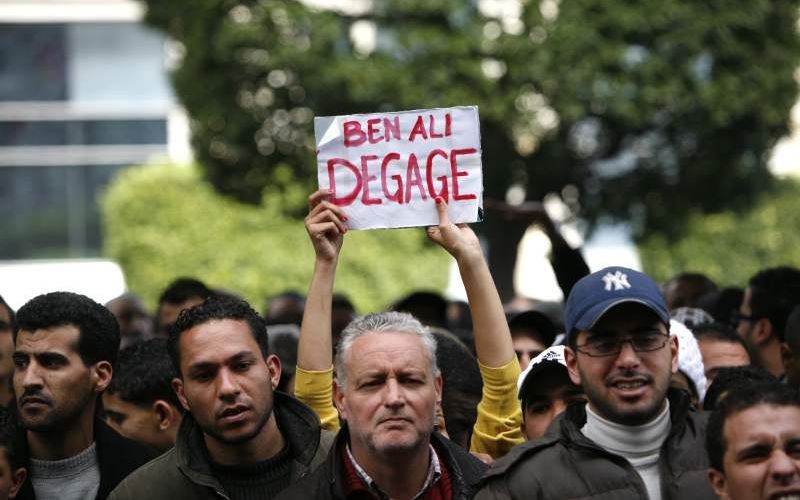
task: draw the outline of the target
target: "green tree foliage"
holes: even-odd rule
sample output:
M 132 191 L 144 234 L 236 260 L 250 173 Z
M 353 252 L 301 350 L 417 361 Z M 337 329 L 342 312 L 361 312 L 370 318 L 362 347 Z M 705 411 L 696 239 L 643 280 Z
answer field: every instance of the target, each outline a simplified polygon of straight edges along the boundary
M 193 142 L 206 176 L 218 190 L 246 201 L 259 202 L 262 190 L 301 181 L 309 190 L 316 180 L 311 116 L 469 104 L 480 106 L 486 197 L 502 200 L 511 184 L 524 188 L 527 200 L 539 200 L 548 193 L 557 193 L 584 219 L 591 223 L 603 217 L 631 221 L 637 239 L 656 232 L 675 237 L 692 211 L 712 212 L 747 206 L 757 194 L 771 186 L 765 158 L 777 139 L 786 133 L 789 111 L 796 98 L 795 69 L 798 65 L 797 11 L 800 0 L 520 0 L 520 16 L 493 17 L 479 10 L 479 3 L 456 0 L 373 0 L 369 11 L 356 17 L 314 10 L 292 0 L 147 0 L 147 21 L 165 30 L 185 47 L 184 59 L 174 73 L 175 90 L 192 117 Z M 528 222 L 507 220 L 489 211 L 483 230 L 490 247 L 490 262 L 502 295 L 509 298 L 517 245 Z M 352 26 L 375 26 L 378 40 L 374 48 L 359 46 L 350 35 Z
M 155 304 L 158 295 L 169 282 L 178 276 L 194 276 L 215 287 L 221 287 L 242 295 L 259 309 L 268 296 L 290 289 L 305 291 L 313 268 L 313 251 L 301 221 L 284 216 L 283 209 L 287 206 L 299 207 L 305 203 L 305 191 L 292 189 L 266 196 L 260 206 L 246 205 L 217 194 L 201 177 L 196 169 L 168 165 L 131 168 L 117 177 L 102 199 L 105 235 L 104 254 L 119 262 L 125 271 L 130 289 L 142 295 L 150 305 Z M 347 233 L 336 284 L 337 290 L 348 294 L 362 312 L 381 309 L 404 294 L 417 289 L 442 289 L 446 283 L 449 258 L 442 250 L 428 242 L 422 229 L 361 232 Z
M 672 240 L 662 235 L 654 235 L 645 239 L 640 246 L 640 254 L 646 271 L 659 281 L 663 281 L 680 272 L 695 271 L 704 273 L 721 285 L 745 286 L 748 279 L 761 269 L 781 265 L 800 263 L 800 234 L 792 229 L 800 226 L 800 183 L 796 179 L 779 182 L 773 192 L 762 195 L 751 208 L 741 213 L 728 212 L 704 216 L 697 214 L 688 217 L 680 239 Z

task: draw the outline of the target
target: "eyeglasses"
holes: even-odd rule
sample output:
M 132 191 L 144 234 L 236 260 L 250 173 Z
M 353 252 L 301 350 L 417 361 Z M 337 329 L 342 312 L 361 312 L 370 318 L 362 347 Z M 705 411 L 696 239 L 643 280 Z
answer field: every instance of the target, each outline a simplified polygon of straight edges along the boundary
M 598 335 L 590 338 L 583 344 L 575 347 L 578 351 L 589 356 L 598 357 L 617 355 L 622 351 L 622 347 L 625 343 L 629 343 L 635 352 L 649 352 L 658 350 L 664 347 L 669 339 L 669 335 L 659 330 L 652 330 L 638 333 L 625 337 L 620 337 L 608 335 Z

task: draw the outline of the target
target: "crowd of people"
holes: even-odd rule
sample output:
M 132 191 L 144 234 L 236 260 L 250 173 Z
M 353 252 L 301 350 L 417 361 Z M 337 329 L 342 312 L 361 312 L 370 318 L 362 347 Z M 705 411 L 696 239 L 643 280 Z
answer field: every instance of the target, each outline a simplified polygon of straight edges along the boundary
M 347 212 L 331 202 L 327 190 L 311 194 L 305 225 L 316 257 L 307 293 L 287 292 L 270 298 L 260 314 L 232 291 L 212 288 L 193 278 L 179 278 L 165 289 L 152 316 L 139 298 L 130 292 L 103 305 L 76 293 L 56 292 L 39 295 L 15 311 L 0 299 L 0 498 L 53 499 L 415 499 L 598 498 L 621 499 L 800 499 L 800 270 L 787 266 L 761 270 L 741 289 L 720 287 L 703 274 L 683 273 L 660 285 L 646 274 L 620 266 L 590 272 L 579 251 L 568 246 L 550 221 L 544 229 L 553 242 L 552 264 L 566 300 L 561 307 L 524 307 L 501 303 L 477 236 L 468 226 L 449 222 L 447 201 L 435 199 L 440 224 L 426 228 L 428 238 L 455 259 L 466 291 L 468 303 L 449 302 L 433 291 L 415 292 L 383 310 L 359 316 L 347 296 L 334 293 L 336 272 L 348 229 Z

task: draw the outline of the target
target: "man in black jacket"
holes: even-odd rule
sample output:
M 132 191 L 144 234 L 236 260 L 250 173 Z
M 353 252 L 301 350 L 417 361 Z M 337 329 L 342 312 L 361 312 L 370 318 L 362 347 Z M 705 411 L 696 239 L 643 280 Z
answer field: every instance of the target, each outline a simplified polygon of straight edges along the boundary
M 64 292 L 55 292 L 35 297 L 17 312 L 17 328 L 15 333 L 14 372 L 13 378 L 20 421 L 25 430 L 30 456 L 28 471 L 30 480 L 24 484 L 18 498 L 104 499 L 115 486 L 132 471 L 154 457 L 152 450 L 120 436 L 96 417 L 97 400 L 111 380 L 120 339 L 118 325 L 113 315 L 101 305 L 82 295 Z
M 342 419 L 346 421 L 325 463 L 314 474 L 285 491 L 281 498 L 379 498 L 464 499 L 473 497 L 474 488 L 485 469 L 483 463 L 433 431 L 436 401 L 441 399 L 442 379 L 436 364 L 435 341 L 428 329 L 407 313 L 389 312 L 368 315 L 353 321 L 343 332 L 335 360 L 336 380 L 334 387 L 334 400 Z
M 183 311 L 173 325 L 168 342 L 168 351 L 179 376 L 173 380 L 173 387 L 180 403 L 186 411 L 178 434 L 175 448 L 138 470 L 119 485 L 111 495 L 111 500 L 189 500 L 223 498 L 232 500 L 272 498 L 292 483 L 307 475 L 323 461 L 333 440 L 333 435 L 320 429 L 319 420 L 312 410 L 293 398 L 274 390 L 280 380 L 281 366 L 277 356 L 268 354 L 268 336 L 265 321 L 245 302 L 235 298 L 213 297 L 200 304 Z
M 604 269 L 581 279 L 571 291 L 564 309 L 568 346 L 564 351 L 570 379 L 584 388 L 588 404 L 571 405 L 553 424 L 542 438 L 519 446 L 493 465 L 477 498 L 580 498 L 597 497 L 622 499 L 715 498 L 706 477 L 707 461 L 703 445 L 706 418 L 694 409 L 683 392 L 669 389 L 671 375 L 678 370 L 678 340 L 669 333 L 669 316 L 664 299 L 656 283 L 646 275 L 630 269 L 616 267 Z

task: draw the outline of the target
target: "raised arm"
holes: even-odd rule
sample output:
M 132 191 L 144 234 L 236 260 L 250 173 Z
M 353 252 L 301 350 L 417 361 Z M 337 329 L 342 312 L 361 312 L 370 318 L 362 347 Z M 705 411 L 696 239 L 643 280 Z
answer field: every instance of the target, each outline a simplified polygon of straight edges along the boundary
M 436 199 L 440 221 L 439 225 L 426 228 L 429 238 L 447 250 L 455 259 L 466 291 L 472 317 L 476 352 L 479 362 L 490 367 L 500 367 L 506 365 L 515 358 L 515 354 L 512 341 L 500 298 L 492 278 L 478 239 L 474 232 L 465 224 L 456 225 L 451 222 L 447 213 L 447 204 L 440 198 Z
M 440 197 L 436 200 L 440 225 L 427 228 L 427 235 L 455 258 L 466 290 L 473 323 L 473 331 L 477 356 L 484 384 L 481 402 L 478 407 L 478 415 L 474 428 L 470 447 L 471 451 L 488 454 L 493 458 L 498 458 L 508 452 L 510 448 L 524 441 L 520 428 L 522 416 L 516 393 L 516 385 L 520 370 L 500 298 L 490 273 L 478 239 L 472 230 L 464 224 L 454 225 L 447 214 L 447 205 Z
M 324 190 L 320 190 L 309 196 L 309 213 L 305 220 L 305 226 L 315 251 L 315 266 L 308 292 L 299 338 L 295 390 L 296 397 L 313 408 L 319 417 L 324 428 L 334 431 L 339 428 L 338 415 L 332 401 L 332 344 L 331 323 L 333 290 L 336 269 L 344 235 L 347 231 L 346 224 L 347 218 L 342 209 L 328 201 L 330 194 Z

